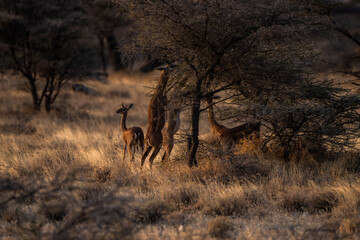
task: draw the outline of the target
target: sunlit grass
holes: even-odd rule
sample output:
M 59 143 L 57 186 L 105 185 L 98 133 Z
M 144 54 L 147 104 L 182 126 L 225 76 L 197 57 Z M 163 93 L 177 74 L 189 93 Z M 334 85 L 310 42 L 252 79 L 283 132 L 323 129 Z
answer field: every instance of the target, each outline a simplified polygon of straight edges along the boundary
M 119 79 L 112 76 L 108 85 L 94 82 L 89 83 L 100 92 L 100 96 L 88 96 L 74 93 L 67 88 L 51 114 L 32 113 L 26 103 L 29 99 L 23 94 L 11 95 L 11 102 L 6 100 L 5 94 L 7 90 L 0 88 L 2 100 L 0 122 L 5 130 L 0 135 L 0 152 L 1 204 L 9 197 L 14 199 L 3 205 L 0 214 L 0 235 L 11 238 L 37 238 L 52 239 L 56 234 L 65 238 L 79 237 L 84 239 L 93 236 L 100 239 L 110 239 L 125 236 L 131 239 L 208 239 L 212 238 L 253 239 L 271 238 L 276 239 L 301 238 L 324 239 L 348 237 L 355 237 L 359 234 L 360 186 L 358 155 L 354 153 L 333 154 L 332 159 L 319 160 L 304 157 L 288 164 L 270 157 L 277 154 L 265 154 L 260 149 L 260 144 L 246 139 L 229 152 L 221 150 L 214 139 L 205 133 L 209 130 L 206 118 L 202 119 L 201 126 L 202 133 L 199 154 L 199 168 L 188 169 L 184 156 L 186 151 L 183 142 L 177 142 L 170 162 L 160 164 L 161 151 L 151 171 L 146 163 L 143 171 L 139 169 L 141 155 L 137 152 L 134 164 L 130 163 L 128 154 L 124 165 L 122 161 L 123 145 L 120 127 L 120 116 L 114 113 L 120 104 L 134 103 L 134 107 L 129 113 L 127 126 L 140 126 L 146 132 L 148 98 L 146 94 L 149 89 L 145 86 L 152 86 L 151 78 L 135 82 L 135 78 Z M 15 126 L 17 130 L 12 132 L 8 129 Z

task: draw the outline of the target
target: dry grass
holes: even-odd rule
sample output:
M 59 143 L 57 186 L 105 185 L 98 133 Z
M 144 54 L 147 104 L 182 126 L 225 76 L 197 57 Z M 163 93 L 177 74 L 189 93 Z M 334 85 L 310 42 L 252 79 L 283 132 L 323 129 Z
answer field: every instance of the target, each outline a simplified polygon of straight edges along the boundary
M 284 164 L 261 153 L 253 143 L 245 142 L 231 153 L 218 152 L 215 141 L 209 136 L 202 136 L 198 168 L 189 169 L 184 161 L 182 145 L 178 143 L 171 162 L 161 165 L 158 156 L 153 170 L 139 170 L 140 153 L 136 155 L 135 167 L 121 162 L 123 147 L 120 130 L 120 117 L 114 113 L 120 104 L 134 103 L 134 107 L 129 113 L 127 126 L 139 126 L 146 130 L 146 111 L 149 98 L 145 96 L 153 82 L 153 76 L 127 78 L 120 75 L 112 76 L 108 85 L 95 82 L 86 83 L 101 93 L 95 97 L 72 93 L 70 88 L 65 90 L 51 114 L 33 113 L 29 104 L 30 99 L 26 92 L 18 90 L 20 83 L 16 78 L 11 81 L 0 81 L 0 235 L 2 239 L 86 239 L 90 238 L 101 239 L 262 239 L 308 239 L 357 238 L 360 231 L 360 170 L 359 153 L 333 153 L 321 162 L 306 156 L 294 163 Z M 208 133 L 207 119 L 202 119 L 201 125 L 202 133 Z

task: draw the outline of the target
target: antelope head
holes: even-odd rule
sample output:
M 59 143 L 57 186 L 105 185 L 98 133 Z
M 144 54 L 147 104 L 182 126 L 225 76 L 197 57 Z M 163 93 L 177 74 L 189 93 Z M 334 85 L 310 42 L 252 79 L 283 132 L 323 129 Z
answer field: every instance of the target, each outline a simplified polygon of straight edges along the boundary
M 215 95 L 210 98 L 217 100 L 221 99 L 221 97 L 216 95 Z
M 210 104 L 214 101 L 212 100 L 217 100 L 221 99 L 221 97 L 216 95 L 212 95 L 212 96 L 206 98 L 205 100 Z
M 173 69 L 177 67 L 176 66 L 173 62 L 169 62 L 166 64 L 167 65 L 162 67 L 156 68 L 156 70 L 163 71 L 163 70 L 168 71 Z
M 133 103 L 132 103 L 127 107 L 126 107 L 122 104 L 120 109 L 117 110 L 116 113 L 121 114 L 127 113 L 127 112 L 133 105 Z

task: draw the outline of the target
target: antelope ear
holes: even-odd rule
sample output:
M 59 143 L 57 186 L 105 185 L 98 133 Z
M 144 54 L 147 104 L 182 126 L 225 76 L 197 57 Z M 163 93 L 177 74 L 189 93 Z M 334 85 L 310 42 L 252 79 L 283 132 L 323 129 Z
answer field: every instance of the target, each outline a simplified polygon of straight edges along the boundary
M 129 110 L 133 105 L 133 103 L 131 103 L 128 108 Z

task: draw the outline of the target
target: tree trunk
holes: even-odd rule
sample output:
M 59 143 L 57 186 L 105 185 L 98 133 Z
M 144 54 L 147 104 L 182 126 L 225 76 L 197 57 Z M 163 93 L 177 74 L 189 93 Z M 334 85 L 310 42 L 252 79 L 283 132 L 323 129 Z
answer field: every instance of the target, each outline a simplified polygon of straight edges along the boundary
M 198 77 L 197 76 L 196 82 L 195 93 L 195 97 L 192 104 L 191 111 L 191 136 L 190 134 L 191 141 L 189 141 L 188 149 L 189 148 L 190 149 L 188 153 L 188 163 L 189 167 L 192 167 L 197 166 L 197 162 L 196 155 L 199 143 L 199 125 L 200 111 L 201 95 L 201 91 L 202 79 Z
M 283 149 L 282 154 L 282 158 L 285 162 L 289 162 L 290 160 L 290 155 L 291 151 L 289 143 L 289 141 L 285 142 L 282 142 L 281 144 Z
M 124 66 L 121 59 L 121 54 L 118 50 L 119 46 L 117 41 L 114 35 L 112 34 L 106 37 L 108 44 L 109 56 L 113 64 L 114 68 L 114 70 L 120 70 L 124 69 Z
M 41 102 L 40 101 L 36 101 L 33 96 L 33 107 L 35 111 L 40 111 L 41 109 Z
M 189 149 L 190 149 L 188 153 L 188 163 L 189 167 L 192 167 L 197 166 L 196 153 L 198 148 L 199 142 L 199 136 L 198 138 L 199 132 L 199 127 L 200 107 L 200 98 L 198 97 L 197 96 L 193 103 L 191 110 L 191 136 L 190 134 L 191 141 L 189 141 Z
M 41 103 L 37 102 L 34 102 L 34 103 L 33 107 L 35 111 L 40 111 L 41 109 Z
M 41 101 L 40 101 L 38 96 L 37 89 L 35 82 L 35 80 L 33 79 L 28 79 L 30 84 L 31 93 L 33 102 L 33 106 L 34 110 L 39 111 L 41 110 Z
M 47 113 L 49 113 L 51 110 L 52 101 L 51 96 L 46 96 L 45 99 L 45 108 Z

